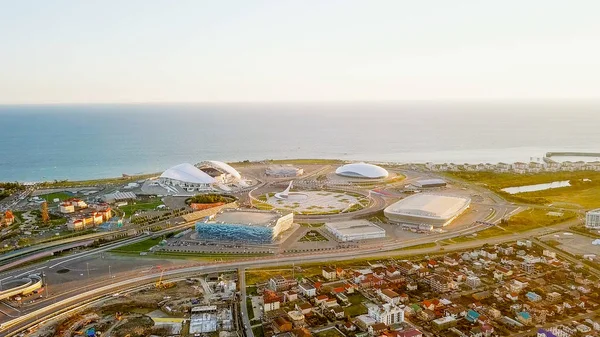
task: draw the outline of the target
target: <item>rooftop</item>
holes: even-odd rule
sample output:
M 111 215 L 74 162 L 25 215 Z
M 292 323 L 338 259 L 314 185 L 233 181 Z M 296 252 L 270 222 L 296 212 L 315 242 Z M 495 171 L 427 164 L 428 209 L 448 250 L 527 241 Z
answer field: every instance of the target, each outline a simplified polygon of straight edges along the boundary
M 410 215 L 441 219 L 449 219 L 460 213 L 464 208 L 470 204 L 470 198 L 430 194 L 416 194 L 401 200 L 389 206 L 385 210 L 386 213 Z
M 338 167 L 335 172 L 337 174 L 343 176 L 362 178 L 385 178 L 389 175 L 388 171 L 383 168 L 376 165 L 361 162 L 357 163 L 348 164 Z
M 247 210 L 239 210 L 225 210 L 217 214 L 212 220 L 212 222 L 220 223 L 233 224 L 245 224 L 261 226 L 267 226 L 271 225 L 279 219 L 282 215 L 276 212 L 263 211 Z
M 215 179 L 209 175 L 192 165 L 188 163 L 184 163 L 172 167 L 163 172 L 160 177 L 189 183 L 210 184 L 214 183 Z
M 326 223 L 326 226 L 339 232 L 346 235 L 357 234 L 364 234 L 376 232 L 385 232 L 384 229 L 368 221 L 362 220 L 356 220 L 352 221 L 340 222 L 330 223 Z

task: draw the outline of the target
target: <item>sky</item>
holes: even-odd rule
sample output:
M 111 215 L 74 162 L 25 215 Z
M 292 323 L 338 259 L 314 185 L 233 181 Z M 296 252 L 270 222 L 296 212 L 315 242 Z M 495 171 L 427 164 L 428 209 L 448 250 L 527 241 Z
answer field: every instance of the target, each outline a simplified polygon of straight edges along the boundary
M 0 0 L 0 104 L 185 102 L 442 100 L 563 99 L 600 99 L 600 0 L 514 0 L 492 1 L 470 0 L 371 0 L 271 0 L 168 1 L 152 0 L 18 0 Z

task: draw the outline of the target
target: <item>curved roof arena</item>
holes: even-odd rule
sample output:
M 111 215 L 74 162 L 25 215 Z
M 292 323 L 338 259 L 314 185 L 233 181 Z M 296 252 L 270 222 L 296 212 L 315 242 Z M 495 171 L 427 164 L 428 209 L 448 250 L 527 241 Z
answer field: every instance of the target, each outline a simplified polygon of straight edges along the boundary
M 241 175 L 238 171 L 228 164 L 220 161 L 209 160 L 200 163 L 196 166 L 209 166 L 228 174 L 238 179 L 241 179 Z
M 388 175 L 388 171 L 381 167 L 376 165 L 360 162 L 362 163 L 353 163 L 344 165 L 337 168 L 335 173 L 342 176 L 364 178 L 386 178 Z
M 188 163 L 184 163 L 172 167 L 163 172 L 160 177 L 175 180 L 181 181 L 189 183 L 210 184 L 214 183 L 216 180 L 211 176 L 192 165 Z
M 465 197 L 449 196 L 429 194 L 415 194 L 399 201 L 389 206 L 384 210 L 384 214 L 389 218 L 402 217 L 408 217 L 435 220 L 448 221 L 459 215 L 469 207 L 470 203 L 470 199 Z

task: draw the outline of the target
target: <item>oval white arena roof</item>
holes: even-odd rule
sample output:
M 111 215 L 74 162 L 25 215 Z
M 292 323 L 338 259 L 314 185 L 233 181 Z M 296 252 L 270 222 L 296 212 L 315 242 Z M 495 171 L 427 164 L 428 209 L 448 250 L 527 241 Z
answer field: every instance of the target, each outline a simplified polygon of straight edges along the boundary
M 165 178 L 181 181 L 189 183 L 193 183 L 210 184 L 215 182 L 214 178 L 192 165 L 188 163 L 184 163 L 172 167 L 163 172 L 160 177 Z
M 399 201 L 387 207 L 384 211 L 384 213 L 401 215 L 409 215 L 419 217 L 437 219 L 449 219 L 461 213 L 470 203 L 470 199 L 465 197 L 451 196 L 428 194 L 415 194 Z
M 336 169 L 336 174 L 344 176 L 352 177 L 369 178 L 384 178 L 388 176 L 388 171 L 381 167 L 372 164 L 362 163 L 354 163 L 348 164 L 341 166 Z
M 214 167 L 222 170 L 238 179 L 241 179 L 241 176 L 239 172 L 235 169 L 226 163 L 220 161 L 216 161 L 211 160 L 203 162 L 203 163 L 207 163 L 212 165 Z

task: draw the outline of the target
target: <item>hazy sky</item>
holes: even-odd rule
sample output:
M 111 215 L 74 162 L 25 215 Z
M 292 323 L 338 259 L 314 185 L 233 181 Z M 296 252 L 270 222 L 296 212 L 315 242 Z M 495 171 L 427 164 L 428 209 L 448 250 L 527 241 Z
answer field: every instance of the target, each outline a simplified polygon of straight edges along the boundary
M 0 103 L 141 102 L 380 100 L 467 99 L 557 99 L 600 98 L 600 0 L 514 0 L 490 1 L 473 0 L 403 1 L 353 0 L 241 1 L 75 0 L 0 0 Z

